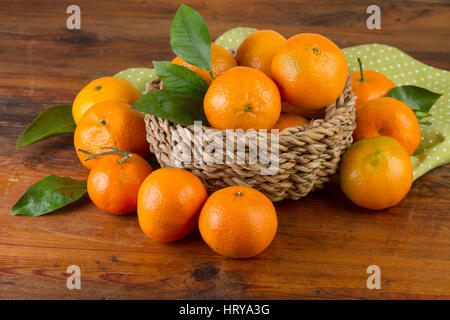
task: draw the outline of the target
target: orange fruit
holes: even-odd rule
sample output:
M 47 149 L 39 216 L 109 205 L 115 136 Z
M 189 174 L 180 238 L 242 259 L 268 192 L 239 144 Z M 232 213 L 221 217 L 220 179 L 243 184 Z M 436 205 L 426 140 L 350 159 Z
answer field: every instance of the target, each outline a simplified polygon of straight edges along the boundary
M 312 110 L 310 109 L 304 109 L 296 107 L 283 100 L 282 101 L 281 108 L 282 112 L 284 112 L 296 114 L 305 117 L 313 119 L 317 119 L 324 118 L 325 116 L 325 108 Z
M 138 217 L 141 228 L 146 235 L 152 239 L 159 242 L 171 242 L 182 238 L 192 231 L 197 225 L 200 211 L 207 198 L 207 192 L 200 179 L 190 172 L 182 169 L 174 168 L 164 168 L 153 171 L 143 182 L 139 191 L 138 200 Z
M 211 45 L 211 65 L 212 71 L 214 78 L 218 77 L 221 74 L 227 70 L 236 66 L 237 66 L 237 62 L 231 53 L 223 47 L 213 43 Z M 190 64 L 185 61 L 178 56 L 172 60 L 172 63 L 184 66 L 193 71 L 205 80 L 209 85 L 212 81 L 209 71 Z
M 139 99 L 141 95 L 137 89 L 129 82 L 123 79 L 111 77 L 104 77 L 95 80 L 86 85 L 77 95 L 73 103 L 72 112 L 75 123 L 78 124 L 83 114 L 92 106 L 97 103 L 105 101 L 112 101 L 123 102 L 133 106 L 135 101 Z
M 420 142 L 420 129 L 418 120 L 411 108 L 404 103 L 396 99 L 389 97 L 382 97 L 368 101 L 356 109 L 356 128 L 353 134 L 355 141 L 367 138 L 379 136 L 390 136 L 396 139 L 405 149 L 411 156 L 417 148 Z
M 148 144 L 146 140 L 146 132 L 144 118 L 141 113 L 133 109 L 127 104 L 121 102 L 105 101 L 92 106 L 82 117 L 77 126 L 74 136 L 74 145 L 78 156 L 83 165 L 91 170 L 100 159 L 97 158 L 87 161 L 88 155 L 79 151 L 80 148 L 94 154 L 104 151 L 101 147 L 113 147 L 116 143 L 118 150 L 128 150 L 129 152 L 136 153 L 144 157 L 148 155 L 149 151 Z
M 358 57 L 358 62 L 360 66 L 360 70 L 351 72 L 350 75 L 352 78 L 352 88 L 353 92 L 357 98 L 355 105 L 355 108 L 359 106 L 369 100 L 374 99 L 385 96 L 395 85 L 389 78 L 382 74 L 376 71 L 372 70 L 363 70 L 361 61 Z
M 257 255 L 266 249 L 272 241 L 277 231 L 277 217 L 275 209 L 271 201 L 262 193 L 252 188 L 244 186 L 231 186 L 214 192 L 208 199 L 204 205 L 199 218 L 199 230 L 204 240 L 213 250 L 222 255 L 233 258 L 248 258 Z
M 246 37 L 239 47 L 236 54 L 236 59 L 239 65 L 249 67 L 255 68 L 265 73 L 267 76 L 271 77 L 271 65 L 273 57 L 281 45 L 286 42 L 286 38 L 276 31 L 268 30 L 259 30 Z
M 302 126 L 310 122 L 305 118 L 299 115 L 290 113 L 286 113 L 282 112 L 277 122 L 273 128 L 273 129 L 277 129 L 281 131 L 280 132 L 286 128 L 297 126 Z
M 280 88 L 282 98 L 294 106 L 304 109 L 321 109 L 331 104 L 339 97 L 345 86 L 348 75 L 348 66 L 344 55 L 337 45 L 322 35 L 316 34 L 305 33 L 296 35 L 288 39 L 279 49 L 273 58 L 271 67 L 272 77 Z
M 413 181 L 413 167 L 408 154 L 398 141 L 390 137 L 384 136 L 380 136 L 361 140 L 352 145 L 346 152 L 341 160 L 340 169 L 340 184 L 343 191 L 352 202 L 362 207 L 374 210 L 384 209 L 398 204 L 406 195 L 410 189 Z
M 139 187 L 144 180 L 151 172 L 152 168 L 143 158 L 136 154 L 132 154 L 128 153 L 129 157 L 117 154 L 110 154 L 101 156 L 98 162 L 92 169 L 89 174 L 87 182 L 87 190 L 90 198 L 99 209 L 112 214 L 121 215 L 130 213 L 136 211 Z
M 281 111 L 281 100 L 279 91 L 275 83 L 266 75 L 262 72 L 256 69 L 245 67 L 235 67 L 225 72 L 214 81 L 210 86 L 204 98 L 204 111 L 209 123 L 215 128 L 221 129 L 269 129 L 273 127 L 278 119 Z

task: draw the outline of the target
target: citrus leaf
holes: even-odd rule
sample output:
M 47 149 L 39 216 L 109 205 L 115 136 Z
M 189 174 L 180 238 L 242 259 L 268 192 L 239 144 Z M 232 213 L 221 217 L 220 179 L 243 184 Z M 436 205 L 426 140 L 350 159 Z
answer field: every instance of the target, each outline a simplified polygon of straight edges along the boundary
M 193 9 L 183 4 L 177 11 L 171 25 L 170 32 L 170 42 L 173 52 L 185 61 L 193 65 L 207 70 L 211 70 L 211 38 L 207 27 L 200 14 Z
M 55 175 L 50 175 L 45 178 L 32 185 L 11 209 L 12 216 L 13 215 L 40 216 L 63 207 L 70 203 L 74 202 L 82 197 L 87 192 L 86 185 L 86 181 L 80 181 L 65 177 L 59 177 Z
M 193 95 L 204 96 L 208 89 L 208 85 L 205 80 L 204 80 L 194 72 L 187 68 L 183 66 L 164 61 L 158 62 L 153 60 L 153 64 L 157 75 L 168 89 L 181 93 Z
M 168 120 L 175 123 L 187 126 L 192 124 L 196 121 L 202 121 L 203 125 L 209 125 L 203 110 L 203 96 L 193 95 L 189 95 L 168 90 L 155 90 L 146 94 L 137 101 L 135 103 L 132 108 L 142 112 L 150 114 L 160 118 Z
M 439 98 L 442 94 L 435 93 L 423 88 L 417 86 L 409 85 L 393 87 L 386 95 L 387 97 L 391 97 L 401 101 L 408 105 L 414 111 L 416 115 L 419 120 L 430 115 L 429 111 L 434 104 Z
M 23 147 L 38 141 L 49 138 L 53 136 L 65 133 L 74 133 L 76 126 L 72 114 L 72 105 L 65 104 L 63 105 L 58 105 L 50 106 L 40 114 L 33 121 L 20 135 L 16 143 L 16 147 Z

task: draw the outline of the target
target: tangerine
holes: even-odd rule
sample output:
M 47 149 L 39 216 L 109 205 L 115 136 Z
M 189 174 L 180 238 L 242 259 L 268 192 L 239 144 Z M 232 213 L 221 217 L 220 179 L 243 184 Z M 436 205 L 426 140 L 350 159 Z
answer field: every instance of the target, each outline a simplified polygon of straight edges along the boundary
M 272 241 L 277 231 L 277 217 L 275 209 L 271 201 L 262 193 L 252 188 L 244 186 L 230 186 L 215 192 L 210 196 L 204 205 L 199 218 L 199 230 L 204 240 L 213 250 L 222 255 L 233 258 L 248 258 L 257 255 L 266 249 Z
M 221 130 L 226 129 L 269 129 L 273 127 L 280 116 L 281 106 L 281 100 L 279 91 L 275 83 L 266 75 L 257 69 L 245 67 L 235 67 L 225 72 L 214 81 L 210 86 L 204 98 L 204 108 L 205 114 L 209 122 L 213 127 Z
M 271 77 L 271 65 L 273 57 L 281 45 L 286 42 L 286 38 L 276 31 L 270 30 L 259 30 L 246 37 L 237 50 L 236 59 L 239 65 L 249 67 L 255 68 L 265 73 L 267 76 Z
M 214 79 L 227 70 L 237 66 L 237 62 L 231 53 L 223 47 L 213 43 L 211 45 L 211 66 Z M 178 56 L 172 60 L 172 63 L 184 66 L 193 71 L 206 81 L 209 85 L 212 81 L 211 76 L 208 70 L 206 70 L 188 63 L 179 57 Z
M 379 210 L 394 206 L 400 202 L 406 195 L 410 189 L 413 181 L 413 167 L 408 154 L 398 141 L 390 137 L 384 136 L 370 138 L 361 140 L 352 145 L 346 152 L 341 160 L 340 169 L 340 184 L 343 191 L 352 202 L 362 207 L 374 210 Z
M 74 145 L 78 156 L 83 165 L 91 170 L 100 159 L 98 158 L 86 161 L 89 156 L 85 153 L 79 151 L 80 148 L 92 154 L 96 154 L 103 151 L 102 146 L 111 147 L 115 145 L 121 150 L 128 150 L 129 152 L 136 153 L 143 157 L 147 156 L 149 152 L 148 143 L 146 140 L 146 129 L 143 115 L 138 111 L 130 108 L 130 105 L 121 102 L 109 101 L 104 101 L 93 106 L 83 115 L 78 124 L 74 136 Z
M 334 42 L 319 34 L 304 33 L 298 34 L 288 39 L 279 49 L 273 58 L 271 68 L 272 77 L 279 87 L 282 98 L 292 105 L 304 109 L 310 109 L 314 110 L 323 108 L 334 102 L 342 92 L 345 86 L 348 75 L 348 67 L 344 54 Z
M 197 225 L 200 211 L 207 198 L 207 193 L 203 184 L 199 178 L 190 172 L 182 169 L 174 168 L 162 168 L 154 171 L 145 179 L 140 188 L 138 198 L 138 208 L 137 208 L 139 223 L 144 233 L 153 240 L 160 242 L 171 242 L 182 238 L 192 231 Z
M 131 105 L 142 96 L 137 89 L 129 82 L 123 79 L 111 77 L 102 77 L 91 82 L 84 87 L 77 95 L 72 106 L 72 113 L 75 123 L 78 124 L 83 114 L 92 106 L 97 103 L 105 101 L 114 101 L 126 103 Z

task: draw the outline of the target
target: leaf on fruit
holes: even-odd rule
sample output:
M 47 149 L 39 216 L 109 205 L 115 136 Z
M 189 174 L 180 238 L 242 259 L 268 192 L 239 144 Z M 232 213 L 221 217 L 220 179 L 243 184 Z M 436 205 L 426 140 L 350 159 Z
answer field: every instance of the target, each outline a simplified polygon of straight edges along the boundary
M 196 121 L 202 121 L 203 125 L 209 125 L 203 110 L 203 96 L 186 94 L 168 90 L 155 90 L 146 94 L 137 101 L 135 103 L 132 108 L 142 112 L 150 114 L 160 118 L 165 119 L 178 124 L 187 126 L 192 124 Z
M 55 175 L 49 175 L 49 176 L 32 185 L 10 210 L 13 215 L 40 216 L 53 211 L 54 211 L 80 199 L 87 192 L 86 181 L 73 180 L 73 179 L 66 177 L 59 177 Z
M 50 106 L 40 114 L 33 121 L 20 135 L 16 143 L 16 146 L 23 147 L 38 141 L 49 138 L 56 135 L 67 133 L 74 133 L 76 126 L 72 114 L 72 105 L 65 104 L 63 105 L 58 105 Z
M 414 112 L 419 120 L 424 118 L 430 116 L 429 111 L 442 94 L 436 93 L 420 87 L 411 85 L 406 85 L 404 86 L 399 86 L 392 89 L 386 94 L 387 97 L 391 97 L 401 101 L 408 105 Z
M 203 97 L 208 89 L 208 85 L 205 80 L 204 80 L 194 72 L 183 66 L 164 61 L 158 62 L 153 60 L 153 64 L 157 75 L 168 89 L 181 93 L 191 95 L 197 95 Z
M 211 70 L 211 38 L 206 24 L 198 12 L 191 8 L 185 5 L 181 5 L 177 11 L 171 25 L 170 32 L 170 42 L 173 52 L 185 61 L 193 65 L 207 70 Z

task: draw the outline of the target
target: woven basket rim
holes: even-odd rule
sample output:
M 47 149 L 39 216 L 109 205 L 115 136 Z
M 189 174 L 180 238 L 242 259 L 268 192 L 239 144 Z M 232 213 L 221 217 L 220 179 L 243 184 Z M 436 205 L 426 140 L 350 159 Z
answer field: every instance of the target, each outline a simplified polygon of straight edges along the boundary
M 279 136 L 288 135 L 292 128 L 296 128 L 305 131 L 309 130 L 311 128 L 319 126 L 323 123 L 328 123 L 332 121 L 335 117 L 339 116 L 339 113 L 330 114 L 333 109 L 335 110 L 347 107 L 344 105 L 336 107 L 336 99 L 333 103 L 328 106 L 324 107 L 325 111 L 325 116 L 322 118 L 310 118 L 310 121 L 306 124 L 301 126 L 297 126 L 289 127 L 279 131 Z M 147 83 L 146 92 L 145 90 L 144 94 L 154 90 L 161 90 L 165 89 L 165 88 L 161 80 L 157 77 Z M 144 112 L 146 118 L 148 116 L 168 121 L 172 126 L 179 126 L 190 129 L 194 128 L 194 124 L 188 125 L 188 126 L 176 123 L 167 119 L 161 118 Z M 338 99 L 341 97 L 346 90 L 348 86 L 351 86 L 352 80 L 351 76 L 348 75 L 345 85 Z M 228 129 L 221 130 L 213 127 L 201 124 L 203 128 L 211 130 L 217 130 L 221 131 L 232 130 Z M 250 130 L 256 130 L 257 133 L 260 130 L 256 129 L 247 129 Z M 353 94 L 353 100 L 356 100 L 356 98 Z M 266 130 L 269 131 L 270 129 Z

